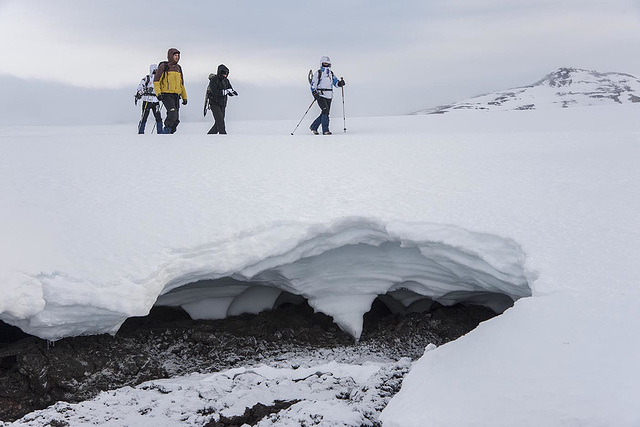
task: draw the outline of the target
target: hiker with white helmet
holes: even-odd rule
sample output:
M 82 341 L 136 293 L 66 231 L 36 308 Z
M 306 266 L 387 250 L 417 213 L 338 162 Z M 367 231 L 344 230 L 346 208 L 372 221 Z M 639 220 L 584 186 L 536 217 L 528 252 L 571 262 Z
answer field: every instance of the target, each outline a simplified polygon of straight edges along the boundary
M 315 135 L 319 134 L 318 129 L 322 124 L 322 131 L 323 135 L 331 135 L 329 128 L 329 116 L 334 87 L 343 87 L 345 83 L 344 79 L 338 80 L 331 70 L 331 59 L 327 56 L 321 56 L 321 68 L 311 76 L 311 91 L 321 110 L 321 114 L 317 117 L 311 125 L 310 129 Z
M 140 100 L 142 100 L 142 116 L 138 126 L 138 134 L 144 134 L 146 124 L 150 111 L 152 112 L 155 118 L 157 131 L 160 135 L 163 129 L 162 119 L 159 106 L 159 102 L 156 96 L 153 85 L 154 78 L 158 67 L 156 64 L 151 64 L 149 70 L 149 74 L 143 78 L 138 86 L 135 98 L 135 105 Z

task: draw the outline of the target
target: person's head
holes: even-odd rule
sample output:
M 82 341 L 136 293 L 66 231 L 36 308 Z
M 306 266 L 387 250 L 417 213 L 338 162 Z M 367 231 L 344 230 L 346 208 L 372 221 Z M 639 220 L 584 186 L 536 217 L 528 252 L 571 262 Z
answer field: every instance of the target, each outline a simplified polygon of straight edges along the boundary
M 217 71 L 217 75 L 220 77 L 227 77 L 229 73 L 229 69 L 224 64 L 220 64 L 218 67 Z
M 170 48 L 168 51 L 167 58 L 170 64 L 171 63 L 176 63 L 179 61 L 180 57 L 180 52 L 178 49 L 174 48 Z
M 329 57 L 327 56 L 322 56 L 321 59 L 321 65 L 326 68 L 331 67 L 331 61 Z
M 151 76 L 155 74 L 158 68 L 158 65 L 156 64 L 151 64 L 149 68 L 149 75 L 151 75 Z

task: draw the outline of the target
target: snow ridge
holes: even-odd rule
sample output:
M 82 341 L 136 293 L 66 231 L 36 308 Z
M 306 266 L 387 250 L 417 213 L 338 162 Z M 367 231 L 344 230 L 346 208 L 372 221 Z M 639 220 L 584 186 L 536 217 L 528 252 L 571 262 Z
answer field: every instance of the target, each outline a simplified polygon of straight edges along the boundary
M 526 110 L 619 104 L 624 104 L 640 102 L 640 80 L 634 76 L 627 74 L 612 72 L 600 72 L 574 68 L 560 68 L 531 85 L 485 94 L 451 104 L 418 111 L 412 114 L 438 114 L 462 110 L 502 111 L 515 110 Z
M 166 258 L 153 273 L 144 278 L 123 277 L 116 283 L 100 283 L 59 273 L 31 277 L 27 283 L 39 282 L 43 290 L 44 307 L 38 311 L 29 306 L 22 317 L 0 312 L 0 318 L 34 335 L 53 340 L 72 335 L 104 333 L 115 333 L 127 317 L 145 315 L 155 305 L 183 307 L 192 317 L 214 319 L 244 313 L 254 313 L 276 307 L 292 294 L 306 299 L 313 308 L 332 317 L 341 328 L 358 339 L 362 331 L 363 317 L 377 296 L 388 294 L 387 304 L 395 311 L 414 310 L 418 300 L 425 308 L 425 299 L 447 305 L 458 303 L 482 304 L 500 313 L 520 298 L 531 295 L 530 281 L 535 277 L 525 269 L 526 258 L 521 248 L 512 240 L 489 234 L 478 233 L 447 225 L 426 223 L 384 222 L 368 218 L 354 217 L 321 224 L 281 223 L 218 242 L 189 249 L 166 251 Z

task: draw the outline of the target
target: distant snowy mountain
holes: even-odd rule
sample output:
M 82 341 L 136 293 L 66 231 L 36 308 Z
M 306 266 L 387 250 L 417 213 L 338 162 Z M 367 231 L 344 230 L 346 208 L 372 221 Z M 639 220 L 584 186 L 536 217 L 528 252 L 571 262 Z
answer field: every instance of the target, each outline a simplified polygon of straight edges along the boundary
M 589 106 L 619 103 L 619 104 L 640 102 L 640 79 L 628 74 L 612 72 L 603 73 L 573 68 L 561 68 L 549 74 L 539 81 L 530 85 L 512 89 L 481 95 L 449 105 L 445 105 L 418 111 L 412 114 L 439 114 L 457 110 L 475 110 L 496 111 L 546 109 L 560 107 L 564 108 L 576 106 Z

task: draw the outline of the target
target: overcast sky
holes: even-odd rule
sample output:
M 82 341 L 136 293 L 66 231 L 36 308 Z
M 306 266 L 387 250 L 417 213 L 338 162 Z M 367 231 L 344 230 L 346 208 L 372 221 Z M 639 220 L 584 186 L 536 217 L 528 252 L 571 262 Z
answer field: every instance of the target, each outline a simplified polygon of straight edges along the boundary
M 0 108 L 0 124 L 58 123 L 111 123 L 136 122 L 140 111 L 133 104 L 133 92 L 151 64 L 163 61 L 170 46 L 182 51 L 181 64 L 184 71 L 189 102 L 180 112 L 188 120 L 201 120 L 206 77 L 222 62 L 230 68 L 230 80 L 241 96 L 230 100 L 227 117 L 238 119 L 300 119 L 311 101 L 306 79 L 309 68 L 318 69 L 320 55 L 330 55 L 336 75 L 345 77 L 345 107 L 348 115 L 360 116 L 404 114 L 484 93 L 529 84 L 561 66 L 628 73 L 640 76 L 640 0 L 410 0 L 406 1 L 342 0 L 250 0 L 206 1 L 172 0 L 0 0 L 0 37 L 4 52 L 0 67 L 0 82 L 7 97 Z M 341 104 L 334 103 L 334 114 L 340 115 Z

